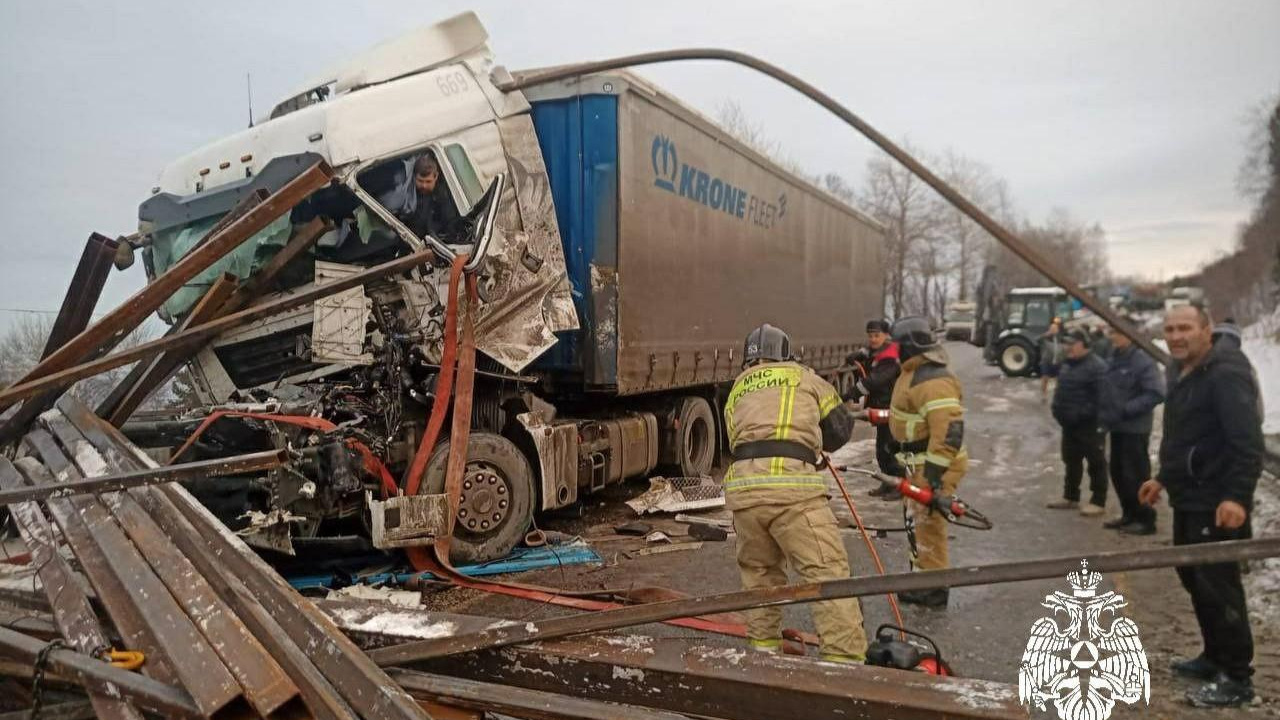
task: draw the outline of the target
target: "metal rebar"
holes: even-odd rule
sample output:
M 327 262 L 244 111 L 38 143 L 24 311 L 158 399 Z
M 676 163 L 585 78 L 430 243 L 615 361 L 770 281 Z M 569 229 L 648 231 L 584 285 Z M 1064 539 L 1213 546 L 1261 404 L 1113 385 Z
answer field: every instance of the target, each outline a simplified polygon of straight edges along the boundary
M 562 66 L 540 71 L 522 73 L 512 82 L 496 83 L 501 90 L 512 91 L 589 74 L 643 65 L 685 60 L 719 60 L 743 65 L 774 78 L 815 101 L 855 129 L 913 173 L 1025 262 L 1054 282 L 1160 362 L 1168 365 L 1169 356 L 1111 309 L 1108 304 L 1092 297 L 1035 249 L 1008 230 L 899 146 L 847 108 L 817 88 L 775 65 L 745 53 L 717 48 L 694 48 L 652 52 Z
M 1082 556 L 1062 557 L 888 575 L 851 578 L 726 593 L 654 603 L 495 628 L 473 633 L 415 642 L 371 652 L 369 656 L 382 665 L 395 665 L 439 656 L 607 630 L 679 618 L 809 602 L 921 590 L 995 584 L 1065 576 L 1080 567 Z M 1280 556 L 1280 537 L 1084 555 L 1092 571 L 1109 572 L 1220 563 Z
M 133 487 L 170 482 L 175 482 L 269 470 L 281 466 L 287 459 L 287 452 L 283 450 L 271 450 L 224 458 L 211 459 L 125 472 L 64 482 L 0 489 L 0 505 L 93 493 L 113 492 Z

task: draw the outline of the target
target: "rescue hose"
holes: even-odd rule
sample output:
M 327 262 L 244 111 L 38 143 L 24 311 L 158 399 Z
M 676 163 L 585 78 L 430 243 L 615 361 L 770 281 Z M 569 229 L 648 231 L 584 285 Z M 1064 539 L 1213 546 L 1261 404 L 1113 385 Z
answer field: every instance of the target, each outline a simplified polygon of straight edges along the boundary
M 886 574 L 883 564 L 871 540 L 848 492 L 842 477 L 833 466 L 830 457 L 824 451 L 823 456 L 824 463 L 834 478 L 852 515 L 872 558 L 878 574 L 882 576 Z M 895 594 L 889 592 L 886 596 L 899 627 L 905 626 L 897 599 Z M 902 639 L 906 639 L 904 632 Z

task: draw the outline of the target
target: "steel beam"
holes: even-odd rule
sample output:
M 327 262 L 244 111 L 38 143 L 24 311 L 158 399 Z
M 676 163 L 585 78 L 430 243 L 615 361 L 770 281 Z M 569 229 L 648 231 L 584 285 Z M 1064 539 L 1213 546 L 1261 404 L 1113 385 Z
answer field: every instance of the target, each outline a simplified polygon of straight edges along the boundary
M 120 697 L 133 703 L 144 710 L 166 717 L 202 718 L 208 716 L 199 709 L 186 692 L 136 673 L 120 669 L 86 655 L 67 649 L 53 649 L 47 653 L 47 668 L 61 677 L 98 693 L 118 692 Z M 0 648 L 5 654 L 24 662 L 34 664 L 46 647 L 46 643 L 0 626 Z
M 245 698 L 262 717 L 272 718 L 297 714 L 298 690 L 279 666 L 199 572 L 128 493 L 103 493 L 100 499 L 186 615 L 194 621 L 201 634 L 243 691 Z M 66 448 L 75 448 L 75 460 L 82 474 L 92 466 L 106 465 L 106 460 L 63 415 L 54 413 L 41 419 Z
M 931 589 L 993 584 L 1060 577 L 1079 569 L 1082 557 L 1073 556 L 877 576 L 869 576 L 733 592 L 640 605 L 486 629 L 476 633 L 426 640 L 372 652 L 369 656 L 382 665 L 394 665 L 463 652 L 570 636 L 686 617 L 825 600 Z M 1091 569 L 1101 573 L 1229 562 L 1280 556 L 1280 537 L 1141 550 L 1086 554 Z
M 98 501 L 81 496 L 49 503 L 57 519 L 59 512 L 53 508 L 61 502 L 70 505 L 62 513 L 74 513 L 83 521 L 90 535 L 90 542 L 100 550 L 95 557 L 105 565 L 92 571 L 86 566 L 87 558 L 75 553 L 104 605 L 111 593 L 122 592 L 121 604 L 129 606 L 125 617 L 139 620 L 149 633 L 151 644 L 128 647 L 148 654 L 157 653 L 170 660 L 169 666 L 179 685 L 190 694 L 195 704 L 205 716 L 243 717 L 248 711 L 241 688 L 194 623 L 182 609 L 124 531 Z M 30 458 L 23 458 L 17 462 L 19 470 L 33 482 L 49 482 L 47 470 Z M 69 464 L 62 471 L 78 477 L 79 471 Z M 104 576 L 110 576 L 115 583 L 101 583 Z M 114 622 L 117 615 L 109 610 Z
M 1013 685 L 971 679 L 938 677 L 921 673 L 752 652 L 736 648 L 691 646 L 684 638 L 655 639 L 643 636 L 597 635 L 451 656 L 414 664 L 412 669 L 587 699 L 731 720 L 770 720 L 801 717 L 881 718 L 1025 718 Z M 364 648 L 387 647 L 422 634 L 462 632 L 495 624 L 495 619 L 384 606 L 371 601 L 323 600 L 316 603 Z M 390 674 L 399 682 L 401 669 L 393 669 Z M 380 630 L 369 631 L 375 617 Z
M 66 293 L 58 315 L 52 327 L 41 356 L 42 360 L 84 330 L 89 324 L 113 265 L 113 259 L 118 245 L 116 241 L 94 232 L 89 238 Z M 58 397 L 55 391 L 38 397 L 31 398 L 0 424 L 0 445 L 7 445 L 19 438 L 40 413 L 48 409 Z
M 429 720 L 415 700 L 395 685 L 381 669 L 374 664 L 315 606 L 304 600 L 265 562 L 180 486 L 170 484 L 136 491 L 161 498 L 155 505 L 171 504 L 190 525 L 212 554 L 236 576 L 271 615 L 294 643 L 306 650 L 316 667 L 350 705 L 366 720 Z M 137 467 L 154 465 L 154 461 L 129 443 L 119 431 L 72 398 L 63 397 L 57 407 L 101 453 Z
M 42 588 L 49 600 L 58 633 L 77 651 L 87 654 L 110 645 L 106 634 L 67 562 L 58 552 L 56 539 L 48 521 L 34 501 L 12 504 L 9 509 L 22 538 L 31 553 Z M 104 692 L 91 694 L 90 701 L 96 714 L 105 720 L 142 720 L 141 714 L 129 704 L 118 699 L 118 690 L 108 686 Z M 0 457 L 0 488 L 7 489 L 24 486 L 25 480 L 7 458 Z
M 167 353 L 159 354 L 147 361 L 139 362 L 115 387 L 99 405 L 96 412 L 118 426 L 128 419 L 153 391 L 163 383 L 183 360 L 172 357 L 180 351 L 174 350 Z M 223 273 L 213 283 L 186 316 L 169 330 L 166 335 L 174 334 L 217 317 L 225 303 L 237 287 L 236 277 L 228 273 Z
M 188 253 L 171 268 L 153 280 L 114 310 L 63 345 L 26 374 L 21 382 L 46 376 L 77 364 L 102 348 L 112 346 L 130 332 L 185 284 L 312 193 L 330 182 L 333 174 L 327 164 L 321 161 L 301 173 L 263 201 Z M 15 399 L 0 399 L 0 411 L 10 406 Z
M 419 701 L 427 701 L 485 712 L 500 713 L 530 720 L 616 720 L 621 717 L 630 720 L 688 720 L 686 715 L 632 705 L 622 705 L 609 702 L 512 686 L 505 684 L 479 681 L 409 670 L 397 669 L 391 673 L 392 679 Z
M 28 378 L 0 391 L 0 410 L 17 401 L 51 389 L 65 387 L 81 379 L 147 358 L 156 353 L 180 347 L 190 342 L 209 339 L 230 329 L 311 303 L 317 300 L 392 274 L 404 272 L 432 261 L 437 256 L 433 251 L 423 250 L 367 269 L 338 280 L 295 292 L 267 302 L 261 303 L 182 332 L 144 343 L 129 349 L 36 378 Z
M 211 459 L 125 472 L 58 483 L 16 487 L 5 486 L 0 491 L 0 505 L 29 501 L 117 491 L 140 486 L 224 476 L 269 470 L 283 465 L 288 458 L 285 450 L 271 450 L 230 457 Z

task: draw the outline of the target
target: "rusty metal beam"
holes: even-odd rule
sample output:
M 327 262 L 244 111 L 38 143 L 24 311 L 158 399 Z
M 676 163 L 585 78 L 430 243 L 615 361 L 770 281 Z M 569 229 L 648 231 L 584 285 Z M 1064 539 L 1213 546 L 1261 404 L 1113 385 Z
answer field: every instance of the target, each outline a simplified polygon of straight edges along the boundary
M 577 697 L 731 720 L 769 720 L 800 717 L 891 718 L 1025 718 L 1013 685 L 972 679 L 948 678 L 856 664 L 822 662 L 812 658 L 777 656 L 724 647 L 690 647 L 687 639 L 610 635 L 595 635 L 438 658 L 413 665 L 416 670 Z M 494 624 L 495 619 L 394 607 L 368 601 L 317 601 L 359 645 L 368 649 L 392 646 L 423 632 L 464 632 Z M 965 704 L 964 698 L 981 697 L 983 707 Z M 370 631 L 370 618 L 380 617 L 379 631 Z M 396 668 L 390 674 L 401 682 Z
M 21 382 L 43 377 L 75 365 L 102 348 L 112 346 L 130 332 L 185 284 L 312 193 L 327 184 L 334 174 L 325 162 L 318 162 L 196 248 L 192 250 L 167 271 L 149 283 L 121 305 L 62 346 L 25 375 Z M 13 399 L 0 399 L 0 411 L 12 404 Z
M 49 601 L 58 632 L 79 652 L 89 654 L 100 648 L 110 646 L 105 632 L 65 559 L 57 551 L 57 541 L 49 522 L 34 501 L 11 504 L 9 510 L 24 542 L 30 551 L 43 589 Z M 142 720 L 141 714 L 129 704 L 118 699 L 118 690 L 109 686 L 102 693 L 91 693 L 90 700 L 95 711 L 102 719 Z M 0 456 L 0 489 L 8 490 L 25 485 L 24 479 L 8 459 Z
M 282 272 L 295 260 L 311 249 L 317 241 L 334 227 L 329 220 L 317 217 L 294 232 L 286 243 L 258 272 L 247 278 L 226 303 L 221 314 L 227 314 L 241 310 L 269 291 Z
M 84 330 L 89 324 L 113 265 L 117 242 L 94 232 L 88 240 L 49 335 L 41 356 L 42 360 Z M 40 413 L 48 409 L 58 397 L 55 391 L 38 397 L 31 398 L 0 424 L 0 445 L 8 445 L 19 438 Z
M 429 720 L 424 711 L 409 695 L 395 685 L 381 669 L 373 663 L 315 606 L 305 601 L 265 562 L 180 486 L 171 484 L 137 491 L 163 498 L 174 506 L 218 559 L 236 576 L 272 616 L 294 643 L 306 649 L 312 661 L 348 704 L 367 720 Z M 123 463 L 127 459 L 137 467 L 155 464 L 150 458 L 129 443 L 119 431 L 72 398 L 64 397 L 57 406 L 100 452 Z
M 922 180 L 1011 251 L 1083 304 L 1163 364 L 1169 364 L 1170 357 L 1111 309 L 1107 303 L 1094 298 L 1034 248 L 1011 232 L 886 136 L 830 96 L 785 70 L 748 54 L 716 48 L 696 48 L 653 52 L 555 67 L 546 70 L 523 73 L 512 82 L 498 85 L 501 90 L 508 92 L 546 83 L 634 66 L 683 60 L 719 60 L 743 65 L 776 79 L 813 100 L 852 127 Z
M 138 363 L 116 386 L 97 408 L 98 414 L 118 426 L 130 417 L 149 395 L 167 380 L 169 376 L 186 357 L 185 353 L 180 357 L 175 357 L 179 351 L 174 350 L 163 354 L 159 354 L 147 361 Z M 187 315 L 165 335 L 170 335 L 211 320 L 219 315 L 227 300 L 237 288 L 237 281 L 234 275 L 223 273 L 212 284 Z
M 0 505 L 83 494 L 93 494 L 123 490 L 128 488 L 170 482 L 178 482 L 268 470 L 281 466 L 287 459 L 287 450 L 270 450 L 225 458 L 211 459 L 125 472 L 115 474 L 36 486 L 4 487 L 0 491 Z
M 357 715 L 339 696 L 337 691 L 316 668 L 300 645 L 295 643 L 240 579 L 215 551 L 207 545 L 178 509 L 151 487 L 133 488 L 128 492 L 144 506 L 165 533 L 201 573 L 282 666 L 298 688 L 312 715 L 318 720 L 358 720 Z M 60 403 L 73 422 L 79 417 L 90 440 L 100 450 L 113 448 L 114 438 L 101 433 L 100 428 L 106 422 L 89 414 L 85 406 L 65 397 Z M 158 469 L 151 465 L 145 465 L 126 450 L 122 450 L 112 457 L 117 467 Z
M 84 378 L 149 357 L 155 353 L 172 349 L 193 341 L 205 340 L 233 328 L 313 302 L 317 300 L 392 274 L 403 272 L 430 262 L 437 256 L 432 250 L 423 250 L 367 269 L 333 282 L 320 285 L 253 306 L 180 333 L 141 344 L 136 347 L 40 377 L 14 384 L 0 392 L 0 409 L 14 402 L 48 390 L 64 387 Z
M 397 647 L 373 651 L 369 656 L 380 665 L 394 665 L 464 652 L 609 630 L 671 619 L 817 601 L 931 589 L 993 584 L 1060 577 L 1079 568 L 1082 556 L 1072 556 L 907 573 L 859 577 L 740 591 L 653 603 L 492 628 L 473 633 L 410 643 Z M 1101 572 L 1112 572 L 1230 562 L 1280 556 L 1280 537 L 1141 550 L 1086 554 L 1091 569 Z
M 95 709 L 89 702 L 70 701 L 53 705 L 45 705 L 40 708 L 39 720 L 92 720 L 96 717 L 102 717 L 95 713 Z M 21 711 L 0 713 L 0 720 L 31 720 L 31 712 L 26 710 Z
M 124 531 L 98 501 L 83 495 L 48 503 L 57 520 L 55 506 L 64 503 L 86 524 L 93 543 L 100 551 L 95 557 L 106 565 L 92 573 L 85 565 L 88 558 L 76 555 L 104 605 L 112 592 L 123 592 L 123 602 L 130 606 L 124 616 L 140 619 L 149 632 L 152 645 L 130 648 L 163 655 L 177 680 L 176 684 L 186 689 L 201 712 L 208 717 L 244 717 L 249 711 L 239 685 L 191 619 L 185 613 Z M 45 468 L 31 458 L 22 458 L 16 466 L 31 482 L 50 482 L 51 478 Z M 62 469 L 71 477 L 80 476 L 74 465 L 69 464 Z M 100 585 L 101 579 L 108 574 L 116 583 Z M 113 621 L 117 620 L 115 613 L 109 609 Z
M 87 655 L 67 649 L 53 649 L 47 653 L 47 669 L 96 693 L 117 692 L 121 698 L 131 702 L 146 711 L 165 717 L 181 717 L 196 718 L 207 717 L 184 691 L 139 674 L 117 668 Z M 46 647 L 46 643 L 0 626 L 0 649 L 6 655 L 33 665 Z
M 279 666 L 198 571 L 130 495 L 118 492 L 101 494 L 100 499 L 186 615 L 194 621 L 196 627 L 243 691 L 245 698 L 262 717 L 291 716 L 298 711 L 298 690 Z M 94 466 L 105 466 L 108 462 L 63 415 L 55 414 L 42 420 L 65 448 L 74 448 L 75 461 L 82 474 Z
M 176 685 L 179 681 L 171 660 L 158 645 L 144 615 L 127 594 L 120 579 L 109 571 L 105 556 L 86 522 L 67 499 L 50 499 L 46 505 L 50 514 L 79 563 L 81 571 L 95 591 L 99 603 L 110 617 L 126 648 L 142 650 L 148 654 L 143 672 L 165 684 Z M 62 477 L 73 477 L 74 468 L 48 432 L 38 428 L 24 436 L 24 451 L 42 461 L 45 467 L 37 466 L 23 475 L 35 485 L 48 485 L 54 482 L 52 473 Z
M 507 684 L 480 681 L 396 668 L 391 674 L 392 679 L 419 701 L 428 701 L 480 711 L 506 714 L 530 720 L 615 720 L 620 717 L 632 720 L 688 720 L 686 715 L 634 705 L 624 705 L 603 701 L 512 686 Z

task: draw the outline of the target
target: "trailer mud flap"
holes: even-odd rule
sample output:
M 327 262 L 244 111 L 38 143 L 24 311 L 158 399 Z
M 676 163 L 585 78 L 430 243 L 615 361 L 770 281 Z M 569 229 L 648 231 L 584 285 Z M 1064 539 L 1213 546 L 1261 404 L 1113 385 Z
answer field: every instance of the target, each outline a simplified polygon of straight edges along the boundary
M 428 546 L 447 532 L 448 499 L 446 494 L 421 494 L 409 496 L 395 496 L 384 501 L 374 499 L 372 492 L 366 492 L 366 504 L 371 514 L 372 542 L 375 547 L 381 549 Z
M 498 124 L 510 167 L 514 201 L 507 197 L 501 198 L 499 221 L 481 271 L 480 288 L 483 300 L 475 325 L 477 348 L 513 372 L 519 372 L 556 342 L 555 333 L 579 328 L 578 318 L 572 300 L 562 244 L 547 175 L 531 120 L 526 115 L 500 120 Z

